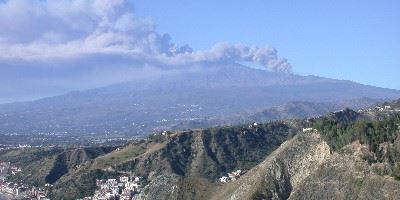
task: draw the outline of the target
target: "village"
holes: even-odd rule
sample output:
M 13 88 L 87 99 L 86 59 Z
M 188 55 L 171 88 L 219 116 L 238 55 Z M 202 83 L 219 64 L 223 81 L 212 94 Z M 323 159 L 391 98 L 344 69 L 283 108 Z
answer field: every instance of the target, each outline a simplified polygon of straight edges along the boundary
M 365 109 L 361 109 L 357 111 L 362 112 L 366 112 L 379 111 L 396 112 L 400 112 L 400 109 L 394 108 L 392 106 L 388 105 L 378 105 L 376 106 L 371 108 Z
M 47 200 L 50 198 L 47 198 L 49 191 L 52 186 L 51 184 L 45 184 L 44 187 L 38 187 L 30 186 L 21 182 L 16 183 L 9 181 L 10 177 L 14 176 L 22 172 L 21 168 L 14 165 L 9 162 L 0 162 L 0 193 L 6 195 L 11 199 L 20 199 L 43 200 Z M 142 189 L 141 183 L 142 179 L 141 177 L 129 176 L 121 176 L 117 178 L 101 179 L 96 180 L 97 189 L 92 197 L 86 197 L 82 200 L 129 200 L 134 199 L 135 195 L 139 194 Z
M 48 188 L 52 186 L 50 184 L 46 184 L 45 187 L 41 188 L 36 187 L 32 186 L 29 186 L 23 183 L 16 183 L 9 181 L 8 180 L 9 176 L 14 176 L 21 172 L 21 168 L 18 167 L 13 165 L 9 162 L 0 162 L 0 193 L 5 194 L 9 196 L 14 199 L 26 199 L 45 200 L 49 198 L 46 198 L 46 197 L 48 193 Z
M 82 200 L 118 200 L 116 199 L 123 200 L 129 200 L 134 199 L 136 195 L 140 193 L 142 189 L 140 183 L 142 178 L 131 176 L 121 176 L 116 179 L 114 178 L 106 179 L 102 179 L 96 180 L 96 184 L 97 188 L 93 196 L 91 197 L 86 197 Z

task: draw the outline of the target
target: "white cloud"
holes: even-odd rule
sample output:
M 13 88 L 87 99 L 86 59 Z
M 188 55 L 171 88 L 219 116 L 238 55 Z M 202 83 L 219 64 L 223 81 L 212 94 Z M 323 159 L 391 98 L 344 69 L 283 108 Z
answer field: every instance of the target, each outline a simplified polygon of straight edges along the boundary
M 17 0 L 6 0 L 0 4 L 0 53 L 0 59 L 46 60 L 51 59 L 80 57 L 90 54 L 119 54 L 133 58 L 155 59 L 168 64 L 188 64 L 198 62 L 212 62 L 216 61 L 235 62 L 253 62 L 265 66 L 269 71 L 290 72 L 290 66 L 286 60 L 278 57 L 275 49 L 271 47 L 258 48 L 239 44 L 229 44 L 225 43 L 217 44 L 209 50 L 195 52 L 187 45 L 180 47 L 171 42 L 171 37 L 167 34 L 158 34 L 153 23 L 149 18 L 139 18 L 134 15 L 132 3 L 126 0 L 39 0 L 35 1 Z

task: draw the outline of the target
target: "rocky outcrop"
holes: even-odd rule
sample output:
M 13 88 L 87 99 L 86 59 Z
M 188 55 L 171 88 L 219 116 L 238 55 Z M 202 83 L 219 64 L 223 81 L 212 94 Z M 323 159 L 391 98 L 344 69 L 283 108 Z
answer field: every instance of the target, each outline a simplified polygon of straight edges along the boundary
M 161 175 L 156 177 L 144 188 L 143 192 L 138 195 L 137 200 L 141 200 L 160 199 L 169 199 L 174 200 L 178 199 L 179 177 L 174 175 Z
M 366 147 L 356 142 L 355 142 L 334 153 L 326 162 L 325 162 L 314 171 L 293 190 L 289 199 L 400 199 L 400 182 L 390 177 L 380 175 L 380 170 L 386 167 L 384 163 L 379 164 L 380 166 L 368 163 L 363 157 L 369 152 Z
M 310 133 L 308 134 L 301 134 L 284 143 L 264 161 L 250 171 L 240 179 L 230 185 L 226 185 L 225 190 L 215 195 L 215 199 L 288 199 L 294 187 L 295 188 L 306 178 L 324 162 L 330 157 L 330 148 L 321 138 L 319 134 L 315 133 Z
M 399 199 L 400 195 L 400 181 L 396 180 L 392 177 L 387 176 L 385 170 L 389 169 L 388 163 L 369 163 L 365 158 L 371 153 L 366 146 L 361 144 L 357 141 L 350 144 L 332 153 L 327 143 L 323 141 L 318 133 L 311 133 L 309 134 L 300 134 L 288 141 L 284 143 L 264 161 L 252 169 L 238 181 L 223 185 L 221 189 L 214 194 L 213 199 L 228 199 L 232 200 L 247 199 L 340 199 Z

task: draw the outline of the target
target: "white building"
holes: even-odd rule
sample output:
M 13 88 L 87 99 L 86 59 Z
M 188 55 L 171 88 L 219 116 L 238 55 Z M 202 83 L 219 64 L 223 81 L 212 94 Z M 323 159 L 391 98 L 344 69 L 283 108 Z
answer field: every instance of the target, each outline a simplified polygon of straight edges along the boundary
M 223 176 L 219 179 L 220 181 L 220 182 L 224 183 L 228 182 L 228 180 L 229 178 L 225 176 Z
M 120 182 L 121 182 L 125 183 L 129 181 L 129 177 L 125 176 L 121 176 L 120 178 Z
M 316 131 L 316 129 L 310 128 L 303 128 L 303 132 L 307 132 Z

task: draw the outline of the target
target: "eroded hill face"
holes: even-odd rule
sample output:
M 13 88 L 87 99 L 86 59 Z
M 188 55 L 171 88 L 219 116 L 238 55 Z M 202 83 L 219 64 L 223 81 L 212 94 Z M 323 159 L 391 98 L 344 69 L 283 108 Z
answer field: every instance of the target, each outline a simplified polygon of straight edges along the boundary
M 393 177 L 386 175 L 384 171 L 389 169 L 388 163 L 377 163 L 371 164 L 363 158 L 370 153 L 367 147 L 357 142 L 351 144 L 346 146 L 339 151 L 334 153 L 319 166 L 305 179 L 298 186 L 293 189 L 289 199 L 398 199 L 400 196 L 400 181 L 396 180 Z
M 300 185 L 304 179 L 305 179 L 324 162 L 330 157 L 330 147 L 321 139 L 320 135 L 316 133 L 310 134 L 301 134 L 283 144 L 266 159 L 247 173 L 247 174 L 237 181 L 227 185 L 218 193 L 214 197 L 214 199 L 288 199 L 292 191 Z
M 346 146 L 338 152 L 334 152 L 331 154 L 329 146 L 322 140 L 319 134 L 305 135 L 302 134 L 283 145 L 279 148 L 264 161 L 250 171 L 238 181 L 227 185 L 213 195 L 213 199 L 398 199 L 400 192 L 400 182 L 389 176 L 384 176 L 382 171 L 387 168 L 386 164 L 369 164 L 363 157 L 370 152 L 367 147 L 356 142 Z

